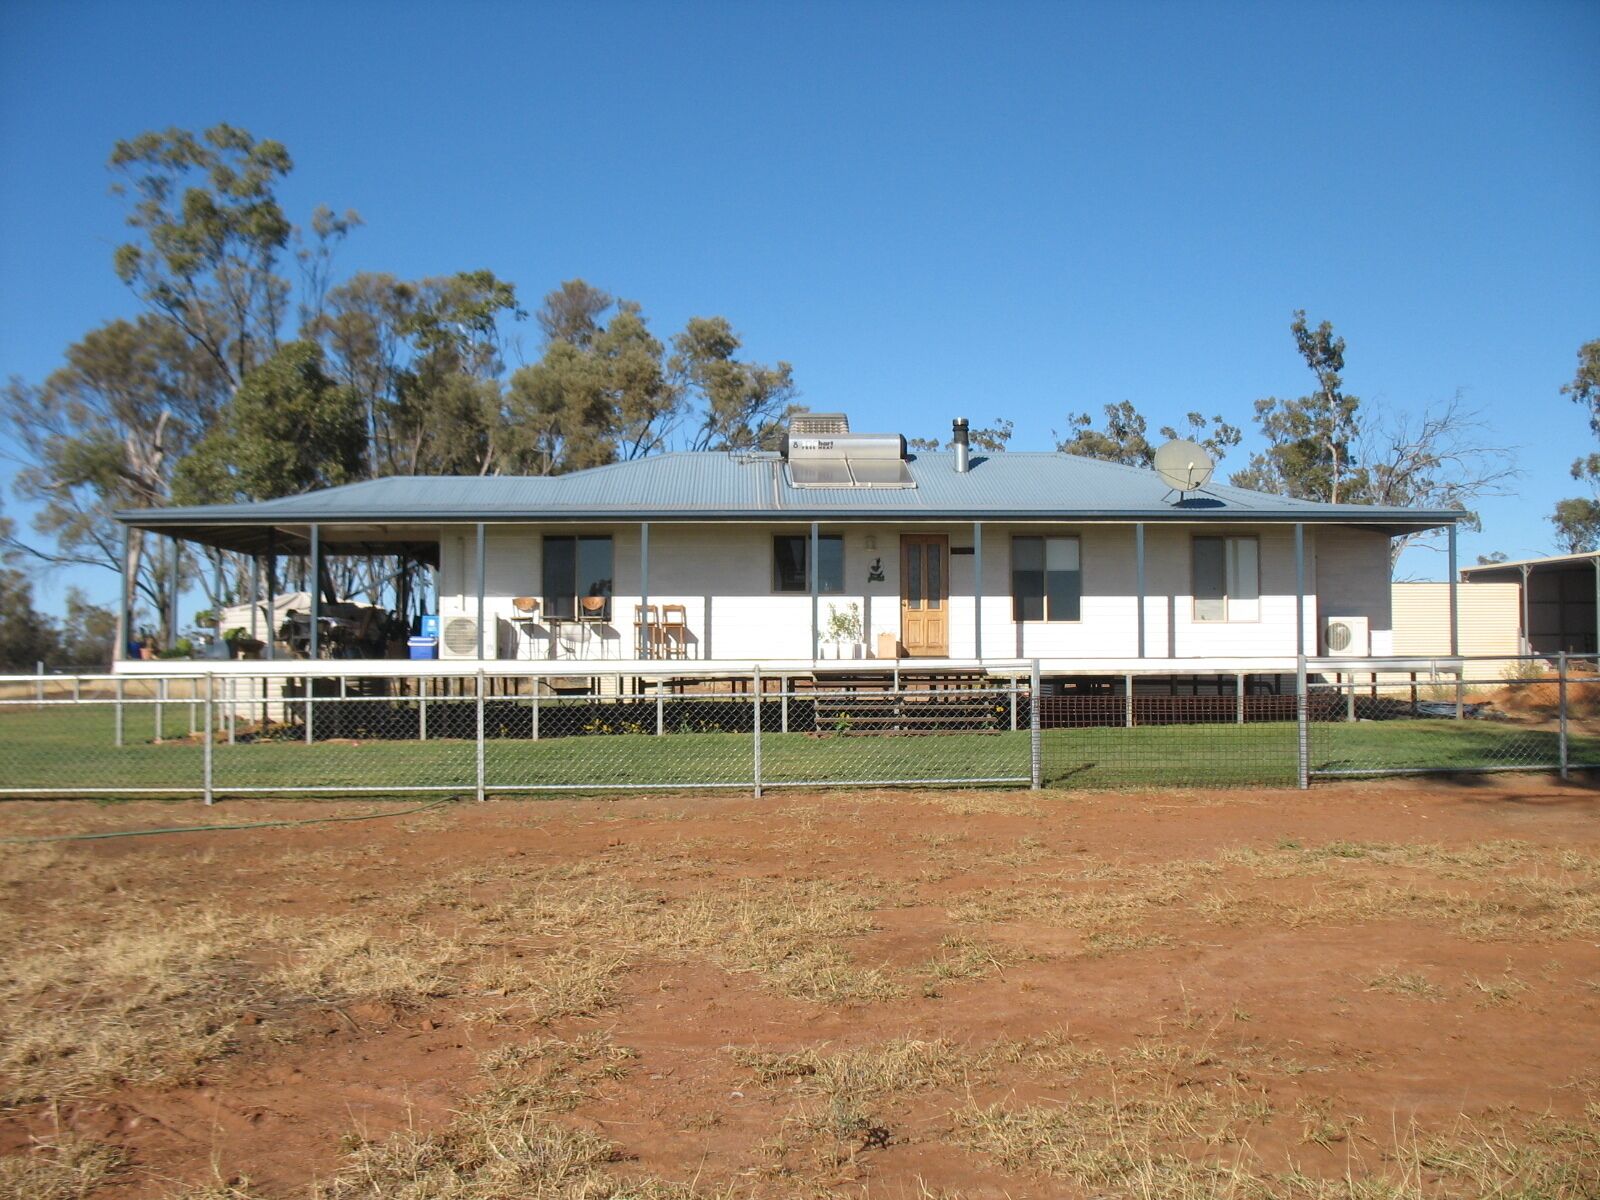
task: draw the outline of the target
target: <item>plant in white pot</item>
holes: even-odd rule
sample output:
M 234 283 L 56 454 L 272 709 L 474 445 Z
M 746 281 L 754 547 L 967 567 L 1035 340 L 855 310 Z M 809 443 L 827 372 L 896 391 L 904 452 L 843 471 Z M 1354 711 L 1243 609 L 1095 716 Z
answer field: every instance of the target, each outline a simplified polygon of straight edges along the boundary
M 830 603 L 826 631 L 825 646 L 832 646 L 832 658 L 862 658 L 862 643 L 863 629 L 859 604 L 852 602 L 842 609 Z

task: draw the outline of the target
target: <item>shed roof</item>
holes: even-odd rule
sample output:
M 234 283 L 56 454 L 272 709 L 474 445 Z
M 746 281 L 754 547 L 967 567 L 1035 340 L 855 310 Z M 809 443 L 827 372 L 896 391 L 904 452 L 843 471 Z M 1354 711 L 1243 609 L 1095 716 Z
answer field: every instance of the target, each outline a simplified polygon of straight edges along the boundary
M 967 520 L 974 519 L 1160 521 L 1234 520 L 1360 523 L 1404 531 L 1450 524 L 1460 513 L 1302 501 L 1216 484 L 1180 498 L 1151 470 L 1059 453 L 1016 452 L 973 456 L 969 472 L 956 472 L 953 453 L 926 452 L 908 458 L 914 488 L 793 488 L 781 457 L 766 453 L 678 452 L 556 476 L 395 476 L 251 504 L 164 508 L 118 513 L 129 526 L 198 536 L 224 526 L 295 526 L 313 523 L 394 524 L 509 521 L 830 519 Z
M 1482 563 L 1460 568 L 1462 578 L 1483 581 L 1499 580 L 1510 581 L 1520 580 L 1522 568 L 1527 567 L 1530 573 L 1543 570 L 1580 569 L 1594 566 L 1600 559 L 1600 550 L 1491 563 Z

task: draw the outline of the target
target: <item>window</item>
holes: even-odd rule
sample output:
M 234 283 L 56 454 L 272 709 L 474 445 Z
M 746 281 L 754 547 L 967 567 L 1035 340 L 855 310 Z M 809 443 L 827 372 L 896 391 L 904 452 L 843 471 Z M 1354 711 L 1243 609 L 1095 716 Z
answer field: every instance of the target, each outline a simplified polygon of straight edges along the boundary
M 1012 575 L 1013 619 L 1017 621 L 1080 621 L 1082 585 L 1079 538 L 1075 537 L 1019 537 L 1012 538 Z
M 811 585 L 808 571 L 809 535 L 777 535 L 773 542 L 773 589 L 778 592 L 810 592 Z M 822 593 L 842 593 L 844 589 L 844 544 L 842 535 L 818 535 L 818 590 Z
M 1194 620 L 1202 622 L 1258 620 L 1260 615 L 1259 592 L 1259 546 L 1256 537 L 1206 537 L 1193 538 Z
M 611 536 L 548 536 L 543 539 L 542 573 L 545 614 L 550 617 L 574 619 L 579 615 L 579 597 L 598 596 L 606 598 L 601 616 L 609 620 L 613 578 L 613 544 Z

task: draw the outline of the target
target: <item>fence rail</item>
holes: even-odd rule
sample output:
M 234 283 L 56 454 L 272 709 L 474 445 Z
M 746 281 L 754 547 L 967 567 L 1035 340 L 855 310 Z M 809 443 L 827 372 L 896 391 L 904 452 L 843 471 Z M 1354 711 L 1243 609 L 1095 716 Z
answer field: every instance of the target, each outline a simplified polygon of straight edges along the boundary
M 0 677 L 0 796 L 302 794 L 579 792 L 897 786 L 1146 787 L 1201 785 L 1305 786 L 1322 779 L 1446 772 L 1585 770 L 1600 767 L 1600 679 L 1594 658 L 1557 658 L 1417 660 L 1305 660 L 1293 677 L 1278 670 L 1172 677 L 1041 675 L 1038 663 L 1010 664 L 996 676 L 857 678 L 848 687 L 752 669 L 717 678 L 563 677 L 498 670 L 426 678 L 361 672 L 359 664 L 313 665 L 301 676 L 220 671 L 151 676 L 61 675 Z

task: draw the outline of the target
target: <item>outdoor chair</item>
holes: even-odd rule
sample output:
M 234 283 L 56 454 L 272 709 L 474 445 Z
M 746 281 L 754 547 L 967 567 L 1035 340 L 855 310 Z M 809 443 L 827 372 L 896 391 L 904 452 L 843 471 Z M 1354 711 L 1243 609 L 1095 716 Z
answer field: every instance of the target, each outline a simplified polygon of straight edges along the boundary
M 518 636 L 519 645 L 514 648 L 514 657 L 521 658 L 521 643 L 526 643 L 528 650 L 527 656 L 531 661 L 535 656 L 533 650 L 537 632 L 541 627 L 539 621 L 541 602 L 537 597 L 522 596 L 512 599 L 513 610 L 512 625 Z
M 604 635 L 600 632 L 607 620 L 608 597 L 603 596 L 586 596 L 581 598 L 579 606 L 579 622 L 584 632 L 584 641 L 587 646 L 598 632 L 600 637 L 601 658 L 607 657 L 607 644 Z
M 634 643 L 636 648 L 641 644 L 641 631 L 647 631 L 648 640 L 644 650 L 645 657 L 659 657 L 658 651 L 661 645 L 662 631 L 660 612 L 657 605 L 636 605 L 634 621 L 635 639 Z
M 673 603 L 662 605 L 662 616 L 659 628 L 660 643 L 666 658 L 686 658 L 688 634 L 686 605 Z

